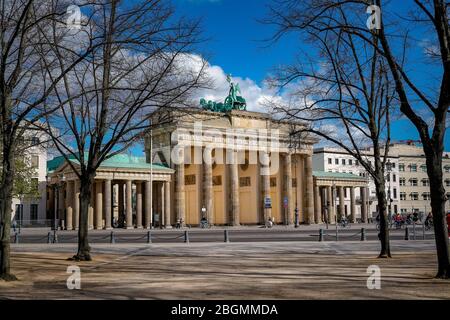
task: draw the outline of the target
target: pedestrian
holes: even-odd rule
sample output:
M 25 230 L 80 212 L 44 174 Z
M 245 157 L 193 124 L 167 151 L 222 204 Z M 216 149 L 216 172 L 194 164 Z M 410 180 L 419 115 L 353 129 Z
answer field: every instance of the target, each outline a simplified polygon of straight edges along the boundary
M 12 224 L 13 229 L 14 233 L 16 233 L 17 223 L 15 219 Z

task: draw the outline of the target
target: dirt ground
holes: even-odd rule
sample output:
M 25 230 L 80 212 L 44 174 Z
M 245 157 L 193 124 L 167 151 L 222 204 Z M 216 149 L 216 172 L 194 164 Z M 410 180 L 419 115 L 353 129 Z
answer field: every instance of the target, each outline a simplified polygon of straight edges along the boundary
M 97 253 L 93 262 L 75 263 L 67 260 L 69 253 L 47 252 L 14 252 L 12 258 L 12 272 L 21 280 L 16 282 L 0 282 L 0 298 L 5 299 L 200 299 L 396 299 L 450 299 L 450 281 L 433 279 L 436 266 L 436 258 L 433 252 L 396 254 L 392 260 L 377 259 L 375 254 L 333 254 L 318 252 L 290 252 L 276 251 L 269 255 L 257 251 L 253 252 L 244 251 L 233 254 L 220 253 L 205 255 L 192 253 L 160 254 L 156 252 L 147 255 L 144 251 L 129 255 L 105 253 Z M 378 265 L 381 269 L 381 290 L 367 290 L 367 269 L 368 265 Z M 81 290 L 68 290 L 66 283 L 68 276 L 67 267 L 76 264 L 81 268 Z

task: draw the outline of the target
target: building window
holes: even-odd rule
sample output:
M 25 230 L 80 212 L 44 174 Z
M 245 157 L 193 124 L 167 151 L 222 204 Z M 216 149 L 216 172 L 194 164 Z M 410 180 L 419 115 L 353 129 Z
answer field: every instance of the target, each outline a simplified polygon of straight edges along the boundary
M 34 168 L 38 168 L 39 166 L 39 156 L 35 155 L 32 155 L 31 158 L 31 166 Z
M 397 199 L 397 189 L 395 188 L 393 188 L 393 199 Z
M 31 204 L 30 207 L 30 220 L 38 220 L 38 204 Z
M 250 187 L 251 185 L 251 177 L 240 177 L 239 180 L 240 187 Z
M 396 182 L 396 176 L 397 175 L 393 174 L 393 182 Z
M 349 165 L 353 165 L 353 160 L 351 159 L 349 159 Z
M 358 166 L 359 165 L 359 161 L 357 160 L 355 160 L 355 166 Z
M 344 159 L 342 159 L 342 165 L 346 165 L 346 160 Z
M 394 170 L 396 166 L 395 162 L 392 162 L 391 165 L 393 169 L 394 167 Z
M 335 164 L 338 165 L 339 165 L 339 159 L 335 159 Z
M 447 187 L 450 187 L 450 180 L 448 179 L 446 179 L 445 182 Z
M 295 188 L 297 187 L 297 179 L 296 178 L 292 178 L 292 187 Z
M 410 194 L 411 200 L 415 201 L 419 200 L 419 196 L 418 193 L 412 193 Z
M 422 194 L 422 196 L 424 201 L 430 201 L 431 199 L 430 193 L 426 193 L 428 192 Z
M 411 164 L 410 167 L 410 172 L 417 172 L 417 165 L 415 164 Z
M 275 177 L 271 177 L 270 180 L 270 187 L 276 187 L 277 185 L 277 179 Z
M 186 175 L 185 178 L 185 185 L 195 185 L 196 183 L 196 176 L 194 175 Z
M 221 186 L 222 184 L 222 176 L 218 175 L 220 176 L 214 176 L 212 179 L 213 186 Z
M 423 172 L 427 172 L 427 168 L 426 165 L 421 165 L 421 167 L 420 167 L 422 171 Z
M 399 181 L 400 186 L 405 186 L 406 184 L 406 179 L 404 178 L 400 178 Z
M 406 193 L 404 192 L 400 192 L 400 200 L 406 200 Z
M 445 173 L 450 173 L 450 166 L 445 166 L 444 169 Z
M 389 182 L 390 182 L 390 174 L 388 174 L 386 178 L 386 181 Z
M 31 140 L 33 146 L 39 145 L 40 143 L 40 141 L 39 137 L 32 137 Z
M 332 159 L 330 158 L 328 158 L 328 164 L 332 164 Z
M 429 180 L 427 179 L 422 179 L 422 186 L 426 187 L 429 186 Z
M 418 181 L 417 178 L 414 178 L 410 179 L 410 185 L 413 186 L 417 186 L 418 185 Z
M 401 163 L 399 163 L 399 170 L 400 172 L 404 172 L 405 170 L 405 165 Z

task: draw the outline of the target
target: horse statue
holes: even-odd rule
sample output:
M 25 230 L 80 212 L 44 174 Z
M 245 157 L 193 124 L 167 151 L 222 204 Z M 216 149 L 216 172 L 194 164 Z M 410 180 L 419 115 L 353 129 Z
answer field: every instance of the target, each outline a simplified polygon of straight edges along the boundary
M 246 101 L 243 97 L 238 95 L 241 91 L 238 83 L 234 83 L 233 84 L 230 73 L 227 77 L 227 81 L 230 85 L 229 95 L 225 98 L 224 103 L 217 103 L 210 100 L 206 101 L 203 97 L 200 101 L 200 104 L 203 109 L 216 112 L 228 112 L 232 110 L 246 110 Z

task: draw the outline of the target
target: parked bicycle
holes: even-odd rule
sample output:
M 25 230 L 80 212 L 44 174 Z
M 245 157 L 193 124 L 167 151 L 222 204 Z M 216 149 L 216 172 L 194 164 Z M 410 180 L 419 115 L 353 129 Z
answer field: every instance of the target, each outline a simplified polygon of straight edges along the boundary
M 350 228 L 350 224 L 348 219 L 344 217 L 342 217 L 339 224 L 342 228 L 346 228 L 346 227 Z

